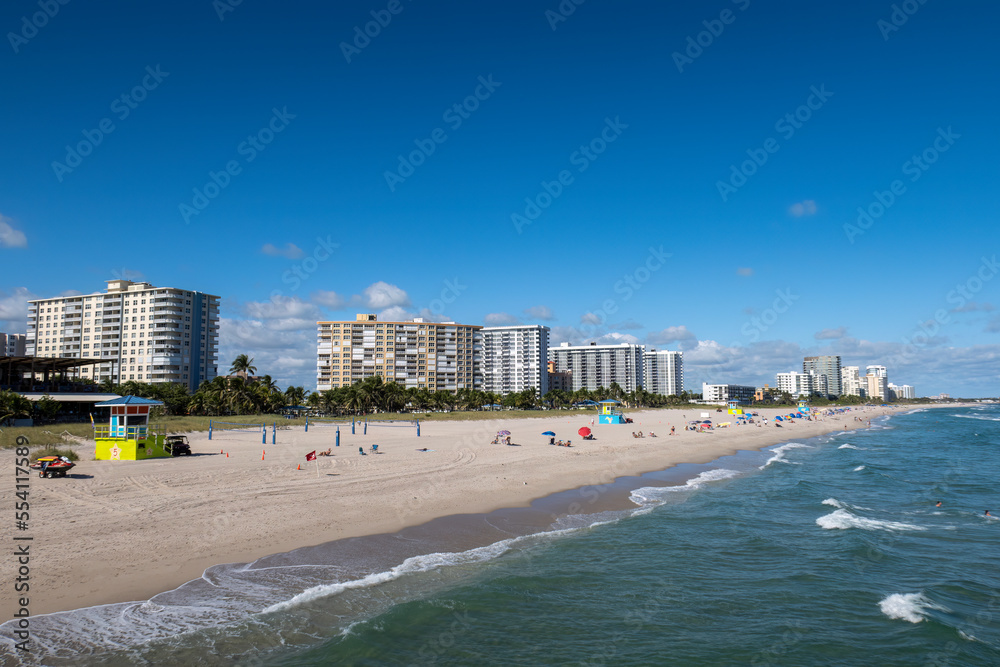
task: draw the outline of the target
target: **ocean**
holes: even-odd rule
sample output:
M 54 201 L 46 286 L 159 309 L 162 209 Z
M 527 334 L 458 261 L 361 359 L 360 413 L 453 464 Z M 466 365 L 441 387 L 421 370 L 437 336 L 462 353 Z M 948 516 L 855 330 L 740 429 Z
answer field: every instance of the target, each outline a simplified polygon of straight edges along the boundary
M 449 518 L 391 535 L 346 540 L 261 559 L 254 564 L 211 567 L 201 579 L 141 604 L 114 605 L 33 618 L 36 664 L 60 665 L 549 665 L 999 665 L 1000 656 L 1000 519 L 984 516 L 987 509 L 1000 516 L 1000 405 L 924 410 L 873 420 L 871 428 L 787 443 L 758 452 L 744 452 L 704 465 L 688 465 L 542 499 L 531 508 Z M 8 643 L 2 649 L 6 664 L 14 664 Z

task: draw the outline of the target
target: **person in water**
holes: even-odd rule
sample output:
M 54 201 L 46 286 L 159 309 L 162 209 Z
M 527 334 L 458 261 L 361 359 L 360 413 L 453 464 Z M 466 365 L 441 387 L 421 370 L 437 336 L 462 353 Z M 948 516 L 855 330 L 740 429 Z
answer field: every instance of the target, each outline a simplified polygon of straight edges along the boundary
M 942 502 L 937 500 L 936 507 L 940 507 L 942 506 Z
M 984 516 L 987 516 L 992 517 L 989 510 L 985 510 L 984 512 Z

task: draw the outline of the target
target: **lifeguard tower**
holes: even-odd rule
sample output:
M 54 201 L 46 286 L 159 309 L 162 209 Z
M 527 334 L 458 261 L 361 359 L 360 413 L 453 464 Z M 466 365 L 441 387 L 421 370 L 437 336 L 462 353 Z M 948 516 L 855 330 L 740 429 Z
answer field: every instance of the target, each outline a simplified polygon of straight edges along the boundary
M 126 396 L 96 404 L 96 407 L 109 407 L 111 412 L 108 426 L 94 424 L 95 456 L 96 460 L 138 460 L 171 456 L 164 448 L 165 434 L 162 427 L 149 425 L 148 420 L 151 407 L 164 404 L 160 401 L 131 396 Z
M 744 414 L 743 409 L 739 407 L 739 400 L 728 400 L 727 402 L 728 414 L 733 415 L 740 415 Z
M 802 414 L 809 414 L 811 409 L 808 404 L 807 400 L 803 400 L 799 399 L 798 402 L 798 412 Z
M 598 423 L 603 424 L 622 424 L 626 423 L 625 419 L 619 406 L 620 402 L 616 400 L 610 400 L 599 401 L 599 418 Z

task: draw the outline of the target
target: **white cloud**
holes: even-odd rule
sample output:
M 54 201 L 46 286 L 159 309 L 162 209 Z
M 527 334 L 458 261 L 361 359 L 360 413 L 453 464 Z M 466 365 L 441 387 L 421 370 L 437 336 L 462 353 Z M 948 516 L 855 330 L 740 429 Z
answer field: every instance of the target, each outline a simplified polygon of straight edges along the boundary
M 13 288 L 11 293 L 0 291 L 0 330 L 6 333 L 24 332 L 26 328 L 28 300 L 39 298 L 24 287 Z
M 397 306 L 406 307 L 411 305 L 410 299 L 406 292 L 397 286 L 381 281 L 379 281 L 366 288 L 363 292 L 365 299 L 365 304 L 368 308 L 375 309 L 385 309 Z
M 614 345 L 626 343 L 629 344 L 639 344 L 639 339 L 634 335 L 617 332 L 609 332 L 596 338 L 595 342 L 602 345 Z
M 311 294 L 311 300 L 320 305 L 336 310 L 342 309 L 348 305 L 349 300 L 333 291 L 329 291 L 317 290 Z
M 547 306 L 541 305 L 525 309 L 524 313 L 533 318 L 546 321 L 550 321 L 555 319 L 552 309 Z
M 71 290 L 65 290 L 58 295 L 65 297 L 76 296 L 83 294 L 83 292 L 77 290 L 69 289 Z
M 10 223 L 10 219 L 0 214 L 0 248 L 6 247 L 9 248 L 22 248 L 27 247 L 27 239 L 25 234 L 21 231 L 13 227 Z
M 264 320 L 275 320 L 293 318 L 300 318 L 304 320 L 312 320 L 313 326 L 320 317 L 320 313 L 316 305 L 302 300 L 298 297 L 293 297 L 281 295 L 277 295 L 268 301 L 258 302 L 247 302 L 241 310 L 250 318 Z
M 805 201 L 795 203 L 790 206 L 788 210 L 791 215 L 795 217 L 811 216 L 817 212 L 817 207 L 815 201 L 811 200 L 803 200 Z
M 996 308 L 989 302 L 978 303 L 973 301 L 970 301 L 960 307 L 952 308 L 950 312 L 957 313 L 968 312 L 985 311 L 987 312 L 992 311 Z
M 488 326 L 503 326 L 520 324 L 521 322 L 518 317 L 508 313 L 493 313 L 487 314 L 484 318 L 484 323 Z
M 602 323 L 602 319 L 599 315 L 592 313 L 587 312 L 580 319 L 580 323 L 583 324 L 595 326 L 600 326 Z
M 261 249 L 261 253 L 271 256 L 278 256 L 293 260 L 303 257 L 305 253 L 299 247 L 294 244 L 289 242 L 282 249 L 270 243 L 266 243 Z
M 697 341 L 697 337 L 683 325 L 669 327 L 657 332 L 652 332 L 647 336 L 647 340 L 650 344 L 659 345 L 668 345 L 672 343 L 693 343 Z
M 316 344 L 316 321 L 296 321 L 292 319 L 274 319 L 266 320 L 221 318 L 220 323 L 220 344 L 219 373 L 224 375 L 238 354 L 247 354 L 253 358 L 259 374 L 268 374 L 283 388 L 292 385 L 301 385 L 311 390 L 315 390 L 316 382 L 315 368 L 317 351 Z
M 814 338 L 817 340 L 838 340 L 847 336 L 847 327 L 843 326 L 835 329 L 828 328 L 820 331 L 814 334 Z
M 748 277 L 753 275 L 754 271 L 752 268 L 746 267 L 738 267 L 737 270 L 737 274 L 741 276 Z

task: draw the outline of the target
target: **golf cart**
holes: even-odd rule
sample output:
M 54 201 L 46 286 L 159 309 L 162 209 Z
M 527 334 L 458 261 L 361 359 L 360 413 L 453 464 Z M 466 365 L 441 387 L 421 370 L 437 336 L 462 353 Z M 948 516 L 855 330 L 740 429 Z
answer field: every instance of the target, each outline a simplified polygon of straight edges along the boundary
M 192 453 L 187 437 L 183 435 L 170 435 L 165 438 L 164 447 L 165 451 L 172 456 L 186 455 L 190 456 Z

